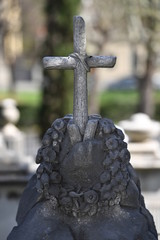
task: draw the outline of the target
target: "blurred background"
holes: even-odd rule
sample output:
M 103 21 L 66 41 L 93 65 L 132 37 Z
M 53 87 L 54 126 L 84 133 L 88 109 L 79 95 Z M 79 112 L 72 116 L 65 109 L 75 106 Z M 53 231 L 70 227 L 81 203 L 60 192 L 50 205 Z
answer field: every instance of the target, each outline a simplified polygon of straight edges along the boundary
M 73 15 L 81 15 L 86 22 L 87 50 L 88 55 L 117 55 L 117 65 L 112 69 L 93 69 L 88 75 L 89 113 L 99 113 L 104 117 L 111 118 L 117 126 L 125 130 L 129 149 L 131 153 L 131 162 L 140 177 L 142 190 L 148 210 L 153 214 L 157 229 L 160 234 L 160 106 L 160 0 L 68 0 L 41 0 L 37 1 L 25 0 L 0 0 L 0 7 L 0 240 L 4 240 L 16 223 L 15 218 L 20 197 L 29 179 L 34 173 L 37 167 L 34 162 L 43 134 L 55 119 L 68 113 L 72 113 L 73 99 L 73 71 L 43 70 L 42 61 L 43 56 L 67 56 L 73 52 Z

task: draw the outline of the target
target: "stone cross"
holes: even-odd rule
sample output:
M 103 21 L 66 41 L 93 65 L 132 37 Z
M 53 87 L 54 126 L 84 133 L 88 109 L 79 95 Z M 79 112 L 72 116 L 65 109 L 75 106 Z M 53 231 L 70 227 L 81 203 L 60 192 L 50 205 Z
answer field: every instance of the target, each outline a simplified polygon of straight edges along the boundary
M 43 60 L 44 67 L 47 69 L 74 69 L 74 90 L 73 113 L 73 120 L 78 126 L 80 130 L 81 134 L 84 134 L 85 127 L 88 120 L 88 104 L 87 81 L 87 72 L 92 68 L 99 68 L 97 67 L 106 68 L 110 68 L 114 66 L 116 61 L 116 57 L 108 56 L 87 56 L 86 51 L 86 44 L 85 27 L 85 23 L 82 17 L 78 16 L 74 16 L 73 21 L 73 30 L 74 48 L 74 52 L 67 57 L 44 57 Z

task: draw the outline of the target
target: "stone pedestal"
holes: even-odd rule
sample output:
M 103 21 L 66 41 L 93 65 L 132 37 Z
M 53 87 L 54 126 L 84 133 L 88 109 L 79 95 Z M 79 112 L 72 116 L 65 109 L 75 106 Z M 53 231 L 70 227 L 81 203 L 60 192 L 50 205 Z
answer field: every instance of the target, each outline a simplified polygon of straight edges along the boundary
M 31 176 L 24 168 L 16 168 L 18 167 L 8 169 L 6 165 L 2 168 L 2 164 L 0 164 L 0 216 L 0 240 L 8 239 L 7 238 L 8 234 L 16 224 L 16 222 L 15 218 L 19 203 L 20 199 L 25 187 L 26 187 L 27 183 Z
M 17 218 L 18 226 L 14 228 L 7 240 L 29 240 L 41 239 L 56 240 L 121 240 L 119 239 L 127 240 L 157 240 L 157 235 L 152 216 L 146 208 L 142 197 L 138 178 L 130 163 L 130 155 L 127 149 L 127 144 L 123 141 L 124 137 L 122 131 L 116 128 L 111 120 L 102 118 L 97 115 L 90 116 L 83 136 L 79 131 L 78 126 L 74 123 L 71 114 L 61 119 L 55 120 L 44 136 L 41 147 L 38 151 L 36 161 L 40 164 L 35 175 L 30 181 L 22 196 L 19 207 Z
M 128 135 L 130 143 L 131 142 L 137 142 L 135 143 L 143 142 L 147 140 L 155 139 L 159 136 L 160 132 L 160 123 L 149 118 L 149 116 L 143 113 L 136 113 L 129 118 L 131 119 L 120 121 L 119 123 L 120 127 L 121 127 L 126 131 L 124 132 Z

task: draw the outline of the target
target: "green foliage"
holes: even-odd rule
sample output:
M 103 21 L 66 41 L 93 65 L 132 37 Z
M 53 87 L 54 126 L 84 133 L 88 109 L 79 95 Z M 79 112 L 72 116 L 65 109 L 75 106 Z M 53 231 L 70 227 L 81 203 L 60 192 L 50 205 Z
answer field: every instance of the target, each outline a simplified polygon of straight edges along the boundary
M 137 112 L 138 105 L 139 101 L 139 96 L 137 91 L 130 91 L 128 90 L 124 91 L 120 91 L 116 90 L 118 91 L 108 91 L 101 93 L 99 97 L 100 103 L 100 113 L 102 117 L 106 117 L 111 119 L 116 123 L 121 120 L 129 118 L 133 113 Z M 0 100 L 5 98 L 7 97 L 11 97 L 17 101 L 17 104 L 20 111 L 20 120 L 18 124 L 19 127 L 23 128 L 37 126 L 39 125 L 39 117 L 38 113 L 41 106 L 41 93 L 37 91 L 38 92 L 19 92 L 16 94 L 12 95 L 12 96 L 7 93 L 0 92 Z M 160 121 L 160 91 L 155 91 L 154 97 L 155 105 L 156 108 L 155 111 L 154 119 Z M 72 108 L 72 104 L 70 104 L 70 108 Z
M 69 1 L 61 0 L 55 1 L 51 0 L 47 0 L 45 5 L 47 33 L 47 37 L 45 43 L 43 47 L 43 56 L 67 56 L 73 52 L 73 17 L 77 11 L 79 0 L 67 0 Z M 52 70 L 47 70 L 43 72 L 45 77 L 44 79 L 43 96 L 42 107 L 40 113 L 41 126 L 43 134 L 50 125 L 54 119 L 64 116 L 67 113 L 72 112 L 71 107 L 71 96 L 73 96 L 73 75 L 72 71 Z
M 129 118 L 130 116 L 138 111 L 139 99 L 139 95 L 137 91 L 130 91 L 128 90 L 124 91 L 120 91 L 116 90 L 118 91 L 108 91 L 101 93 L 99 97 L 100 103 L 100 114 L 104 117 L 110 118 L 115 122 L 117 122 L 121 120 Z M 160 91 L 156 91 L 154 94 L 155 110 L 156 108 L 155 114 L 153 118 L 159 121 L 160 121 L 160 107 L 159 109 L 160 101 Z
M 7 92 L 0 92 L 0 101 L 7 98 L 11 98 L 15 100 L 16 100 L 17 106 L 20 111 L 20 119 L 17 125 L 19 126 L 17 127 L 23 128 L 36 126 L 36 128 L 39 124 L 39 116 L 38 116 L 41 103 L 42 95 L 40 91 L 32 92 L 17 92 L 13 93 Z M 0 108 L 0 112 L 1 114 L 1 110 Z
M 37 106 L 33 105 L 26 105 L 28 104 L 23 105 L 19 104 L 21 105 L 18 105 L 18 108 L 20 112 L 20 119 L 17 125 L 19 126 L 17 127 L 24 129 L 29 127 L 30 128 L 36 127 L 38 130 L 39 122 L 39 116 L 38 118 L 40 106 L 38 104 Z
M 156 91 L 155 94 L 155 99 L 154 97 L 155 101 L 155 111 L 154 118 L 158 121 L 160 121 L 160 106 L 159 108 L 160 104 L 160 91 Z
M 4 91 L 2 92 L 1 90 L 0 95 L 0 101 L 6 98 L 11 98 L 15 100 L 16 100 L 16 101 L 18 105 L 23 105 L 21 106 L 25 105 L 33 107 L 36 107 L 40 105 L 42 97 L 42 95 L 40 91 L 27 92 L 23 91 L 15 92 L 12 93 Z

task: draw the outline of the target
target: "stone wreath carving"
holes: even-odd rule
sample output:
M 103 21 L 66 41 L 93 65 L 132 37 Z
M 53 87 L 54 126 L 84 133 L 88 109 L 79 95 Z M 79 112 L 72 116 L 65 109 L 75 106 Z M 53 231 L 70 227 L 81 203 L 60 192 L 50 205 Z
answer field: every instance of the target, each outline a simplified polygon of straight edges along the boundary
M 63 118 L 55 120 L 51 126 L 46 132 L 42 141 L 42 145 L 38 151 L 36 159 L 38 166 L 36 173 L 29 182 L 21 198 L 17 215 L 17 220 L 18 226 L 14 227 L 7 240 L 91 240 L 158 240 L 157 234 L 152 216 L 146 208 L 141 193 L 139 180 L 135 172 L 130 163 L 130 155 L 127 149 L 127 145 L 124 141 L 124 135 L 120 129 L 116 128 L 112 121 L 106 118 L 102 118 L 98 115 L 90 115 L 88 121 L 84 134 L 80 133 L 78 126 L 74 123 L 72 115 L 68 115 Z
M 100 212 L 105 213 L 108 209 L 111 206 L 123 203 L 125 197 L 128 184 L 134 185 L 135 190 L 135 194 L 138 194 L 138 190 L 134 181 L 130 176 L 132 172 L 131 166 L 129 164 L 130 155 L 127 149 L 127 145 L 124 141 L 124 136 L 121 130 L 115 127 L 112 121 L 108 119 L 103 119 L 97 115 L 90 116 L 89 119 L 84 136 L 82 137 L 77 126 L 73 123 L 72 114 L 61 119 L 58 119 L 54 121 L 50 129 L 48 129 L 42 141 L 42 146 L 39 150 L 37 155 L 36 162 L 41 164 L 40 165 L 37 170 L 37 190 L 41 193 L 43 193 L 45 198 L 54 200 L 55 207 L 58 206 L 61 210 L 67 214 L 80 217 L 87 215 L 91 216 Z

